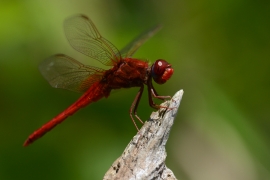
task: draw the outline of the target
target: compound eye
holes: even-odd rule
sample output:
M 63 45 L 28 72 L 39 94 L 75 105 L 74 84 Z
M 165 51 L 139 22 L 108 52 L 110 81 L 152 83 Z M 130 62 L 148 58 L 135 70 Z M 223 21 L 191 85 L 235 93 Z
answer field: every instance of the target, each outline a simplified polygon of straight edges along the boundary
M 156 61 L 152 66 L 152 70 L 151 74 L 153 78 L 156 83 L 161 84 L 165 83 L 171 76 L 173 73 L 173 69 L 169 63 L 164 60 L 160 59 Z
M 162 75 L 167 67 L 168 63 L 166 61 L 162 60 L 157 60 L 154 64 L 154 66 L 153 70 L 155 75 L 157 76 Z

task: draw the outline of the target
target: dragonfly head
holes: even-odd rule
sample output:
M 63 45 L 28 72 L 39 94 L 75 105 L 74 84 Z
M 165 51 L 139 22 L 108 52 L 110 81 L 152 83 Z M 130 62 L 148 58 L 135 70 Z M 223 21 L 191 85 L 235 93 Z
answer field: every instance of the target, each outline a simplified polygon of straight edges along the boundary
M 174 71 L 170 64 L 164 60 L 160 59 L 157 59 L 153 65 L 152 64 L 151 71 L 151 75 L 156 83 L 160 84 L 164 84 L 167 80 L 169 80 L 172 75 Z

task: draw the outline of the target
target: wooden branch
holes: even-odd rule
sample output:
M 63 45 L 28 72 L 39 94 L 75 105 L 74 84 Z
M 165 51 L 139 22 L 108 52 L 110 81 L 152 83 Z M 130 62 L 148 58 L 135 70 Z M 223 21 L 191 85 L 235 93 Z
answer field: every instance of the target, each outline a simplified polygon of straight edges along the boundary
M 147 121 L 145 123 L 138 133 L 133 138 L 126 148 L 123 153 L 112 165 L 105 175 L 103 179 L 104 180 L 147 180 L 153 179 L 158 180 L 176 180 L 176 178 L 171 170 L 166 167 L 165 162 L 166 156 L 167 154 L 165 148 L 166 143 L 169 137 L 169 134 L 178 110 L 183 93 L 183 90 L 180 90 L 174 95 L 172 99 L 161 104 L 162 107 L 170 107 L 168 108 L 162 108 L 157 111 L 152 113 L 150 119 Z

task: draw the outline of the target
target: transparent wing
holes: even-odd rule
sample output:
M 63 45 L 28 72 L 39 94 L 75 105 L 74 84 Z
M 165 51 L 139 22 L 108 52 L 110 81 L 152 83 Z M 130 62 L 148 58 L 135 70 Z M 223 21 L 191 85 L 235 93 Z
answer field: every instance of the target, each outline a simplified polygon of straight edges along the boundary
M 161 25 L 157 25 L 149 29 L 137 37 L 131 42 L 120 51 L 120 53 L 122 56 L 123 57 L 132 57 L 134 53 L 138 50 L 138 48 L 150 38 L 158 32 L 162 27 Z
M 102 76 L 105 71 L 103 69 L 95 67 L 83 65 L 83 64 L 70 57 L 63 54 L 57 54 L 45 60 L 39 65 L 39 69 L 41 73 L 44 77 L 50 84 L 52 87 L 57 88 L 61 88 L 77 92 L 84 92 L 95 82 L 101 80 Z
M 64 28 L 66 36 L 71 46 L 78 51 L 90 57 L 99 61 L 103 64 L 106 65 L 111 66 L 118 62 L 121 58 L 120 54 L 118 50 L 114 45 L 104 38 L 101 35 L 97 29 L 92 21 L 87 17 L 83 15 L 78 15 L 65 20 L 64 24 Z

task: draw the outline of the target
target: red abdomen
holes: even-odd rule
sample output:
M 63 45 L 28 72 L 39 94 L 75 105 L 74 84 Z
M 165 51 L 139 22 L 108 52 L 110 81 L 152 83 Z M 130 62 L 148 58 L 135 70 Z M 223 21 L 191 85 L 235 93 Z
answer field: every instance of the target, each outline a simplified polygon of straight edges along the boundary
M 99 83 L 101 82 L 96 82 L 74 103 L 61 113 L 45 124 L 40 128 L 36 130 L 33 134 L 30 135 L 26 141 L 25 140 L 24 146 L 27 146 L 36 140 L 40 138 L 52 129 L 57 125 L 64 121 L 66 118 L 70 116 L 76 112 L 81 108 L 93 102 L 97 101 L 103 97 L 107 97 L 110 93 L 109 90 L 104 89 L 104 84 Z

